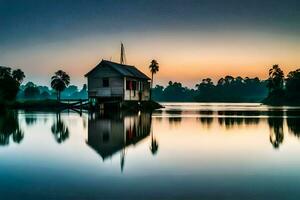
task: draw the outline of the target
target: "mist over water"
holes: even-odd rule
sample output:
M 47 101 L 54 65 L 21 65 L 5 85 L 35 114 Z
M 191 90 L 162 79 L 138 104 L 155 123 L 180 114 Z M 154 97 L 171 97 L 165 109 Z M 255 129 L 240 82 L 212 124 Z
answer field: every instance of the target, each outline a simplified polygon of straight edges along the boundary
M 197 199 L 201 198 L 210 199 L 220 198 L 237 199 L 245 198 L 266 199 L 298 199 L 300 195 L 298 188 L 300 174 L 299 170 L 300 162 L 299 156 L 300 148 L 300 107 L 273 107 L 256 104 L 182 103 L 164 103 L 165 108 L 151 113 L 111 113 L 79 113 L 68 111 L 57 113 L 16 111 L 0 114 L 0 178 L 0 194 L 5 199 L 33 198 L 52 199 L 79 199 L 98 198 L 111 199 L 120 198 L 125 199 L 182 198 Z

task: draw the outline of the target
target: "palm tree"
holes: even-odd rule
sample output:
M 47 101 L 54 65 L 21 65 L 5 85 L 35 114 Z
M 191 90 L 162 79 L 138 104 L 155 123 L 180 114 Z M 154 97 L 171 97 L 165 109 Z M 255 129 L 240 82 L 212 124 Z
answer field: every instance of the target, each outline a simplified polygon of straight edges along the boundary
M 282 70 L 280 69 L 279 65 L 275 64 L 277 65 L 273 65 L 271 69 L 269 71 L 269 77 L 267 87 L 269 88 L 269 92 L 272 93 L 274 92 L 283 90 L 284 78 L 284 74 Z
M 58 71 L 54 73 L 56 74 L 51 78 L 51 87 L 55 90 L 57 91 L 57 98 L 60 102 L 60 93 L 68 86 L 70 82 L 70 78 L 68 74 L 65 72 L 61 70 Z
M 20 85 L 22 83 L 25 77 L 25 75 L 23 71 L 19 69 L 16 70 L 15 69 L 12 73 L 12 76 L 14 80 L 18 82 Z
M 153 59 L 151 62 L 151 63 L 149 67 L 151 74 L 151 87 L 150 94 L 150 98 L 151 100 L 152 92 L 151 92 L 153 85 L 153 75 L 157 73 L 159 70 L 159 65 L 157 61 Z

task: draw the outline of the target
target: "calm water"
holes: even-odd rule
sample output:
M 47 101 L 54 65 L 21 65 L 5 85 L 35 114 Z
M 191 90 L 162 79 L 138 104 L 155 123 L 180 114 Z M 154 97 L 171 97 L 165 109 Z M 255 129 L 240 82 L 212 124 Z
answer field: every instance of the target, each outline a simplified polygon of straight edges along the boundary
M 0 199 L 144 199 L 217 199 L 221 197 L 225 199 L 300 199 L 300 107 L 269 107 L 256 104 L 164 104 L 166 108 L 151 113 L 111 113 L 81 114 L 74 112 L 51 113 L 23 111 L 0 113 Z

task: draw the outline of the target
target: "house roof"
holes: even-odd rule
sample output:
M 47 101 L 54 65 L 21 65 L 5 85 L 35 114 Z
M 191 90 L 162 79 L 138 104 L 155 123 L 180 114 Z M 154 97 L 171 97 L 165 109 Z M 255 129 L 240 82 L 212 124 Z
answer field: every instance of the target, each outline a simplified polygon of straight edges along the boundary
M 127 65 L 125 65 L 109 61 L 105 60 L 102 60 L 99 64 L 86 74 L 85 77 L 89 76 L 92 73 L 99 67 L 103 66 L 107 66 L 113 69 L 122 75 L 122 76 L 127 77 L 132 77 L 142 79 L 150 80 L 150 78 L 142 72 L 138 70 L 135 66 Z
M 112 156 L 116 153 L 123 149 L 123 148 L 127 147 L 131 145 L 135 145 L 137 144 L 149 136 L 150 132 L 150 129 L 148 133 L 147 131 L 147 134 L 143 134 L 136 136 L 133 138 L 126 141 L 126 143 L 117 143 L 113 145 L 106 146 L 102 145 L 96 141 L 89 141 L 89 139 L 86 143 L 93 149 L 101 156 L 103 160 L 107 159 L 107 158 Z

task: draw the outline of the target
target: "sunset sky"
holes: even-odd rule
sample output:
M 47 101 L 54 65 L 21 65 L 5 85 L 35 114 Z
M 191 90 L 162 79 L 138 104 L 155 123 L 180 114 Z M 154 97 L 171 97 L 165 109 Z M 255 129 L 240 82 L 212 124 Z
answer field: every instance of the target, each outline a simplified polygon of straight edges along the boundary
M 203 78 L 210 77 L 215 81 L 222 76 L 228 75 L 266 78 L 268 68 L 273 64 L 280 64 L 285 73 L 300 67 L 300 0 L 294 0 L 159 0 L 100 0 L 96 1 L 32 0 L 0 0 L 0 66 L 9 66 L 13 68 L 21 68 L 27 76 L 25 82 L 32 81 L 36 83 L 49 85 L 51 76 L 56 70 L 62 69 L 71 75 L 71 84 L 81 85 L 86 82 L 84 74 L 104 59 L 115 61 L 119 62 L 120 42 L 124 43 L 126 51 L 127 63 L 136 66 L 149 75 L 148 65 L 152 59 L 157 59 L 160 65 L 160 70 L 155 79 L 156 83 L 165 85 L 169 80 L 181 82 L 185 85 L 192 87 Z

